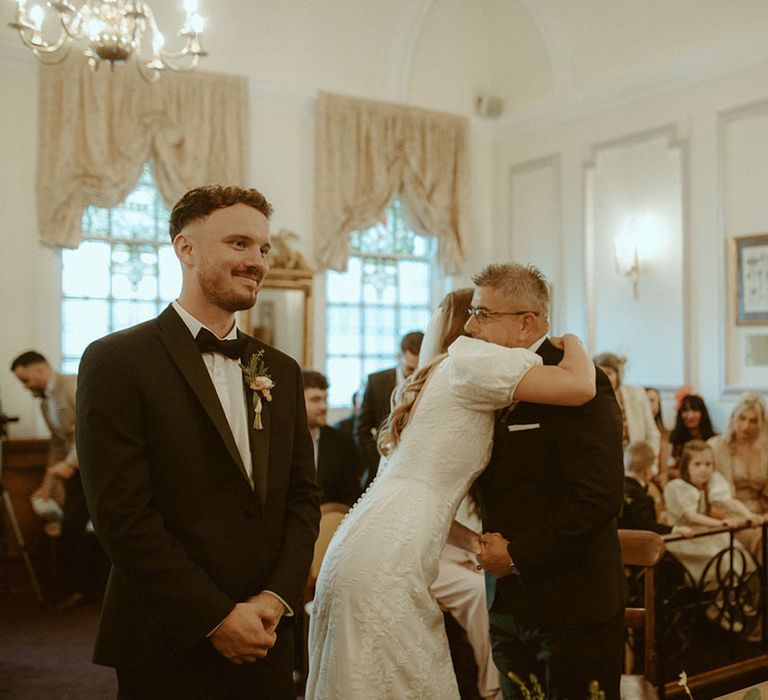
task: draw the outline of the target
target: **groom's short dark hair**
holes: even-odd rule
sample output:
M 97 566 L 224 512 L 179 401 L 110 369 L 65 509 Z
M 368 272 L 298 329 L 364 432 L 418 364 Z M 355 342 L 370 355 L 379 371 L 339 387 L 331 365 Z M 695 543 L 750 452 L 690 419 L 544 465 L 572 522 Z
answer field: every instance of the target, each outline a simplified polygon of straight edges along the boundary
M 269 219 L 273 210 L 272 206 L 258 190 L 233 186 L 207 185 L 190 190 L 182 196 L 174 206 L 171 213 L 169 225 L 171 241 L 175 238 L 187 224 L 195 220 L 204 219 L 216 210 L 226 208 L 239 203 L 245 204 L 257 210 Z
M 543 273 L 534 265 L 525 265 L 514 262 L 490 264 L 471 278 L 477 287 L 488 287 L 500 291 L 506 296 L 517 299 L 533 307 L 529 310 L 539 311 L 542 318 L 546 318 L 549 313 L 550 297 L 549 286 Z

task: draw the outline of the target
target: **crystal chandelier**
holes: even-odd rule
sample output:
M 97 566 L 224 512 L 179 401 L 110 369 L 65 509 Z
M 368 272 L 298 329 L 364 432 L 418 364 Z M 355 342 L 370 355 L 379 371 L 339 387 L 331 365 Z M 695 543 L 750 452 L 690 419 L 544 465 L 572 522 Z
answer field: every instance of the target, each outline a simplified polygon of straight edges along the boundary
M 52 43 L 43 37 L 45 11 L 41 5 L 34 5 L 27 11 L 26 0 L 16 0 L 16 19 L 8 25 L 17 30 L 23 43 L 45 63 L 58 63 L 66 57 L 73 41 L 87 40 L 89 46 L 83 51 L 92 69 L 96 69 L 101 61 L 108 61 L 114 69 L 115 62 L 126 62 L 133 57 L 143 78 L 149 82 L 155 82 L 165 68 L 175 71 L 191 71 L 198 66 L 200 58 L 206 55 L 201 46 L 201 36 L 205 20 L 198 14 L 198 0 L 184 0 L 186 19 L 178 35 L 185 39 L 185 44 L 179 52 L 165 51 L 165 38 L 159 29 L 152 10 L 147 3 L 140 0 L 83 0 L 78 8 L 67 0 L 49 0 L 45 3 L 57 11 L 60 24 L 58 37 Z M 144 36 L 151 36 L 152 56 L 148 62 L 139 57 Z

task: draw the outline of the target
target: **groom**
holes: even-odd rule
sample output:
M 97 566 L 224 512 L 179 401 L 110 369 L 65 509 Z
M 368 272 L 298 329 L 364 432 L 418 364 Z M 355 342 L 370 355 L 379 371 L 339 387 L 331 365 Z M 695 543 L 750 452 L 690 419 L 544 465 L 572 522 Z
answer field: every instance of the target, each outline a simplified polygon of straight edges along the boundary
M 234 312 L 252 307 L 268 269 L 270 205 L 257 190 L 209 185 L 189 191 L 173 208 L 169 227 L 174 250 L 183 267 L 181 296 L 153 320 L 95 341 L 87 348 L 80 365 L 77 411 L 77 436 L 83 482 L 96 532 L 112 563 L 93 660 L 116 668 L 120 698 L 294 698 L 292 633 L 293 615 L 298 615 L 319 524 L 318 490 L 314 483 L 313 446 L 308 432 L 300 369 L 291 358 L 237 331 Z M 252 364 L 259 381 L 245 380 L 239 364 Z
M 623 613 L 626 593 L 616 523 L 623 499 L 622 418 L 607 377 L 598 369 L 596 398 L 577 408 L 517 403 L 497 416 L 491 461 L 477 483 L 484 530 L 483 553 L 478 559 L 489 574 L 487 582 L 493 657 L 500 671 L 504 698 L 522 697 L 506 675 L 511 671 L 525 681 L 535 673 L 550 700 L 586 698 L 590 681 L 598 681 L 607 698 L 618 698 L 623 652 Z M 509 347 L 526 347 L 538 353 L 546 365 L 557 364 L 563 356 L 546 338 L 549 297 L 547 282 L 535 267 L 513 263 L 489 266 L 473 278 L 475 285 L 470 318 L 464 329 L 470 336 Z

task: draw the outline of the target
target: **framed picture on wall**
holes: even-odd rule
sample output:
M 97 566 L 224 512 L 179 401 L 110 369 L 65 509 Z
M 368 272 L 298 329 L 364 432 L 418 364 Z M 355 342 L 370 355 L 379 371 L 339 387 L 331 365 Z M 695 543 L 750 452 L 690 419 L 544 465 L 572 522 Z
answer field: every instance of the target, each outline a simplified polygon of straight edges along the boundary
M 737 291 L 736 325 L 768 324 L 768 233 L 753 236 L 734 238 L 734 245 Z

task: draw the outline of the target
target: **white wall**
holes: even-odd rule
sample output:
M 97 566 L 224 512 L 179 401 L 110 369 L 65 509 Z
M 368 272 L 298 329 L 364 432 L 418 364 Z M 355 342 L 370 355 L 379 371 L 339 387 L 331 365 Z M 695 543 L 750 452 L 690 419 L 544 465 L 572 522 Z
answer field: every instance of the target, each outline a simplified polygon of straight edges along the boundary
M 710 82 L 625 103 L 540 128 L 501 127 L 494 166 L 496 221 L 506 222 L 499 246 L 555 272 L 555 309 L 559 330 L 575 331 L 590 342 L 590 352 L 615 351 L 629 355 L 628 382 L 663 386 L 668 423 L 672 417 L 672 389 L 687 381 L 706 398 L 717 428 L 723 429 L 731 407 L 743 384 L 768 390 L 768 366 L 744 368 L 744 336 L 752 334 L 768 335 L 768 326 L 737 328 L 726 313 L 731 299 L 726 283 L 728 237 L 768 232 L 768 207 L 765 192 L 768 170 L 768 66 L 762 66 Z M 614 269 L 612 240 L 634 218 L 653 213 L 653 229 L 659 238 L 642 262 L 638 300 L 632 298 L 629 282 Z M 533 231 L 543 231 L 543 241 L 537 241 Z
M 37 67 L 33 60 L 7 60 L 0 52 L 0 92 L 3 108 L 0 112 L 0 152 L 3 164 L 0 170 L 0 209 L 3 213 L 3 225 L 0 231 L 0 321 L 3 331 L 0 335 L 0 398 L 5 414 L 21 416 L 21 424 L 12 427 L 12 435 L 40 434 L 42 423 L 35 403 L 9 371 L 11 360 L 24 350 L 36 348 L 50 355 L 52 362 L 58 362 L 60 349 L 59 319 L 60 277 L 59 253 L 40 244 L 37 238 L 35 186 L 37 129 Z

